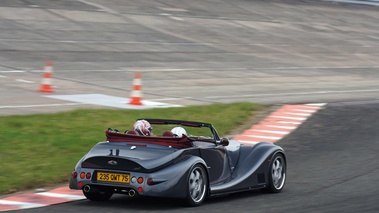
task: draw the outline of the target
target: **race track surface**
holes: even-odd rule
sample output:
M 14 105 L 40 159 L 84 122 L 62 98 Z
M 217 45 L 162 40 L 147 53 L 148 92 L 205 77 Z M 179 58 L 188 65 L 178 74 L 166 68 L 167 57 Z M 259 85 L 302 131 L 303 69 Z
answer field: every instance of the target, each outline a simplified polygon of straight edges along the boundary
M 331 104 L 316 113 L 292 133 L 276 143 L 286 150 L 288 166 L 287 180 L 284 190 L 278 194 L 267 194 L 256 191 L 240 193 L 206 200 L 201 207 L 193 208 L 183 207 L 180 201 L 168 199 L 148 198 L 141 198 L 131 199 L 122 195 L 116 195 L 106 202 L 93 202 L 85 200 L 39 208 L 13 211 L 22 213 L 31 212 L 82 212 L 87 211 L 96 213 L 109 212 L 198 212 L 278 212 L 349 212 L 353 213 L 360 212 L 379 212 L 379 188 L 375 186 L 379 180 L 379 166 L 377 162 L 377 154 L 379 150 L 379 135 L 377 129 L 379 122 L 378 102 L 372 103 L 347 103 Z
M 1 0 L 0 5 L 0 115 L 54 112 L 79 108 L 126 107 L 125 103 L 129 101 L 135 71 L 142 75 L 143 100 L 165 104 L 184 105 L 198 105 L 244 101 L 272 104 L 301 103 L 325 103 L 345 101 L 378 99 L 379 63 L 378 59 L 379 24 L 378 7 L 374 7 L 319 1 L 299 1 L 293 0 L 279 1 L 235 0 L 189 1 L 183 0 L 163 1 L 119 0 L 70 0 L 53 2 L 49 0 Z M 42 83 L 45 64 L 49 59 L 53 62 L 52 86 L 53 93 L 36 92 Z M 106 106 L 109 101 L 118 103 Z M 76 95 L 86 95 L 78 100 Z
M 284 191 L 279 194 L 263 194 L 256 191 L 209 199 L 199 208 L 184 208 L 176 201 L 164 199 L 142 198 L 132 200 L 123 196 L 114 196 L 109 202 L 95 203 L 85 200 L 39 208 L 20 210 L 15 212 L 248 212 L 379 212 L 378 182 L 379 178 L 378 157 L 379 95 L 379 24 L 378 7 L 319 1 L 275 0 L 262 1 L 254 0 L 217 0 L 199 1 L 175 0 L 169 1 L 113 0 L 73 0 L 61 1 L 39 0 L 0 0 L 0 115 L 49 113 L 81 108 L 127 108 L 135 73 L 141 73 L 142 79 L 143 100 L 163 107 L 174 105 L 204 105 L 212 103 L 230 103 L 238 101 L 254 102 L 279 106 L 287 104 L 328 103 L 324 109 L 318 111 L 299 127 L 277 143 L 286 150 L 288 158 L 288 178 Z M 53 61 L 52 93 L 38 92 L 44 72 L 44 65 L 47 60 Z

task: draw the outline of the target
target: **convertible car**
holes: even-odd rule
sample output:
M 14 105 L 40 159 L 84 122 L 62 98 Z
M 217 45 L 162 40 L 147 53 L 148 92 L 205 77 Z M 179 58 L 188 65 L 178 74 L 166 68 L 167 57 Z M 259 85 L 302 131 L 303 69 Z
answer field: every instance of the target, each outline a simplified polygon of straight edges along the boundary
M 252 145 L 243 144 L 238 141 L 220 137 L 212 124 L 208 123 L 179 120 L 159 119 L 139 119 L 148 121 L 153 128 L 153 133 L 149 136 L 136 135 L 136 131 L 128 131 L 122 132 L 110 128 L 105 132 L 106 140 L 98 143 L 86 154 L 80 159 L 71 175 L 69 186 L 71 189 L 82 190 L 86 198 L 93 201 L 106 201 L 115 193 L 125 194 L 131 197 L 136 196 L 148 196 L 174 198 L 180 199 L 190 206 L 200 206 L 206 197 L 210 197 L 244 191 L 260 189 L 269 192 L 278 193 L 283 189 L 286 178 L 286 157 L 283 149 L 273 143 L 263 142 Z M 182 130 L 179 134 L 174 134 L 178 128 Z

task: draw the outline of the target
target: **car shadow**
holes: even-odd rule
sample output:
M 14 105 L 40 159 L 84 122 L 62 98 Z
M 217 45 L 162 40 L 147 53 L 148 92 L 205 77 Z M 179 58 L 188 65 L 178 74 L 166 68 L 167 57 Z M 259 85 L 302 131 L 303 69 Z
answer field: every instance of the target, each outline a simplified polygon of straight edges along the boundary
M 158 211 L 179 210 L 183 210 L 183 208 L 191 208 L 181 199 L 164 198 L 152 197 L 135 197 L 131 198 L 125 195 L 116 194 L 111 197 L 108 201 L 98 202 L 84 200 L 80 202 L 76 202 L 75 205 L 78 207 L 88 207 L 107 210 L 112 209 L 127 209 L 131 211 L 134 210 L 139 211 L 144 210 L 148 211 L 151 210 Z M 264 194 L 258 190 L 242 192 L 207 198 L 202 205 L 204 206 L 211 205 L 228 202 L 235 200 L 250 198 L 253 196 L 259 196 Z

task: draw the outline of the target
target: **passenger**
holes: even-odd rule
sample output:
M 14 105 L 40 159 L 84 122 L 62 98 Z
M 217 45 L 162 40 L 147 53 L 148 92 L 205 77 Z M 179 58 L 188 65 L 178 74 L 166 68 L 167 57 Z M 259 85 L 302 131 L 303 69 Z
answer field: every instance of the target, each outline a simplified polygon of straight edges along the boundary
M 183 135 L 187 135 L 187 133 L 185 129 L 181 127 L 174 127 L 171 131 L 174 135 L 174 137 L 182 137 Z
M 145 120 L 138 120 L 134 123 L 133 127 L 136 132 L 137 130 L 137 132 L 139 135 L 148 136 L 152 135 L 152 129 L 153 129 L 149 122 Z

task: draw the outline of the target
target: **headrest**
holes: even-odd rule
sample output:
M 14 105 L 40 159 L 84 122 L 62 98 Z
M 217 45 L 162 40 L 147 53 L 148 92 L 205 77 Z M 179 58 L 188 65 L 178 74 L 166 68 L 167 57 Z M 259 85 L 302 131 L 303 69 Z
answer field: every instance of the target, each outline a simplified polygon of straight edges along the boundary
M 172 137 L 175 135 L 170 131 L 166 131 L 164 132 L 163 132 L 162 136 L 168 137 Z
M 137 131 L 135 130 L 130 130 L 125 133 L 126 134 L 135 135 L 139 135 Z

